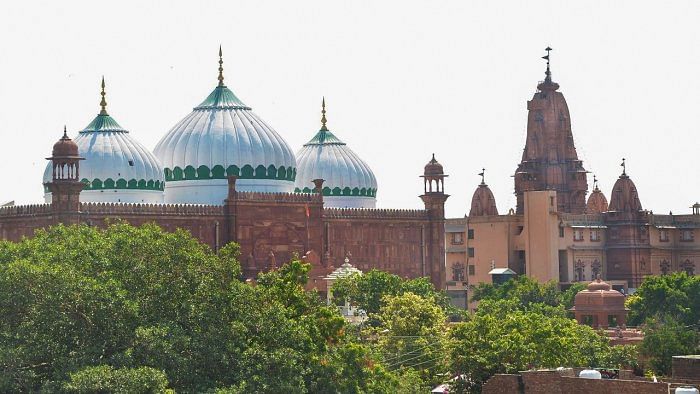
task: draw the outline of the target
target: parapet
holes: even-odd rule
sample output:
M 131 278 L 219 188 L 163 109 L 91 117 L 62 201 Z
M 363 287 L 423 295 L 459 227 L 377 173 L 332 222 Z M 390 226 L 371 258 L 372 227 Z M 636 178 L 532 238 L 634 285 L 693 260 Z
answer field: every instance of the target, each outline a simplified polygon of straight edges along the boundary
M 215 205 L 166 204 L 149 204 L 127 203 L 80 203 L 80 209 L 81 213 L 90 214 L 125 215 L 136 215 L 140 214 L 153 215 L 224 215 L 223 206 Z
M 278 193 L 256 192 L 244 192 L 236 191 L 236 199 L 239 201 L 264 202 L 285 203 L 322 203 L 322 196 L 317 193 Z
M 50 214 L 53 212 L 50 204 L 35 204 L 31 205 L 24 205 L 14 206 L 0 207 L 0 216 L 26 216 L 39 215 Z
M 412 210 L 390 209 L 375 209 L 353 208 L 324 208 L 323 214 L 324 218 L 335 219 L 409 219 L 428 220 L 428 214 L 426 210 Z

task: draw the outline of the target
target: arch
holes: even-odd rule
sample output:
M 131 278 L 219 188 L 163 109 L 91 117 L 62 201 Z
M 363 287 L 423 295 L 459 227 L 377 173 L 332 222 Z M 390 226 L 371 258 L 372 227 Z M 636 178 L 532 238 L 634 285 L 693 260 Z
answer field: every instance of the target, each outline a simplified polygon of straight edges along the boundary
M 196 171 L 194 167 L 189 165 L 185 167 L 184 172 L 184 179 L 188 180 L 192 180 L 196 179 Z
M 130 189 L 136 189 L 138 184 L 138 182 L 134 179 L 132 179 L 128 181 L 127 187 Z
M 153 190 L 155 185 L 154 186 L 154 182 L 153 180 L 149 180 L 146 184 L 146 188 Z
M 143 179 L 142 179 L 137 182 L 137 188 L 140 189 L 146 189 L 146 181 Z
M 312 193 L 312 190 L 308 187 L 304 187 L 303 192 L 304 193 Z
M 103 184 L 101 180 L 96 178 L 96 179 L 93 180 L 91 185 L 91 189 L 101 189 Z
M 214 179 L 225 179 L 226 177 L 226 171 L 222 165 L 215 165 L 211 170 L 211 178 Z
M 247 164 L 243 166 L 241 170 L 241 178 L 250 179 L 252 179 L 254 171 L 252 166 Z
M 360 196 L 366 196 L 367 194 L 367 189 L 363 187 L 363 188 L 360 189 Z
M 332 189 L 332 195 L 335 196 L 340 196 L 342 192 L 342 190 L 338 187 L 336 187 Z
M 322 190 L 322 195 L 325 196 L 330 196 L 331 194 L 331 189 L 328 187 L 324 187 Z
M 183 170 L 179 167 L 175 167 L 173 170 L 173 180 L 176 181 L 183 180 L 184 178 L 184 174 Z
M 352 189 L 352 195 L 355 196 L 359 196 L 360 194 L 360 189 L 357 187 L 356 187 Z
M 285 167 L 286 166 L 281 166 L 278 168 L 277 175 L 277 179 L 282 180 L 286 179 L 287 175 L 287 171 Z
M 165 182 L 162 182 L 158 180 L 156 180 L 154 184 L 155 188 L 158 190 L 164 190 L 164 186 Z
M 127 187 L 127 182 L 125 179 L 121 178 L 116 181 L 116 188 L 119 189 L 126 189 Z
M 112 178 L 108 178 L 104 181 L 103 186 L 106 189 L 114 189 L 116 185 L 115 186 L 115 182 Z
M 345 187 L 342 191 L 342 195 L 345 196 L 350 196 L 352 194 L 352 190 L 348 187 Z
M 204 165 L 200 165 L 197 169 L 197 179 L 211 179 L 211 173 L 210 169 L 206 166 Z
M 267 178 L 270 179 L 276 179 L 277 177 L 277 169 L 275 165 L 272 164 L 268 166 L 267 171 Z
M 238 166 L 234 165 L 231 165 L 227 167 L 226 171 L 226 175 L 229 176 L 240 176 L 240 170 Z
M 253 176 L 257 179 L 262 179 L 266 178 L 266 172 L 267 172 L 266 168 L 262 165 L 258 165 L 255 170 L 255 175 Z
M 85 183 L 85 190 L 89 190 L 91 187 L 91 183 L 88 179 L 84 178 L 80 180 L 84 185 Z M 48 192 L 49 190 L 48 186 L 45 186 L 45 190 Z
M 165 179 L 168 181 L 172 181 L 173 179 L 173 173 L 171 169 L 167 168 L 165 168 L 164 171 Z

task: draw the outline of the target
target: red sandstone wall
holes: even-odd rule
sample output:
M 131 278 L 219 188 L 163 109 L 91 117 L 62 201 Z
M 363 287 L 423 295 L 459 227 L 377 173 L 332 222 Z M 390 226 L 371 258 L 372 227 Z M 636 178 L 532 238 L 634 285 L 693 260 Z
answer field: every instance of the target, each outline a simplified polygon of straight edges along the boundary
M 425 258 L 427 235 L 426 231 L 427 221 L 418 211 L 407 211 L 405 216 L 393 215 L 389 212 L 377 210 L 375 217 L 366 217 L 347 215 L 336 215 L 330 210 L 325 210 L 329 213 L 324 221 L 324 236 L 327 241 L 327 248 L 328 264 L 338 268 L 342 264 L 347 253 L 351 253 L 350 262 L 361 270 L 366 271 L 375 268 L 402 276 L 412 278 L 429 275 L 429 263 Z M 392 211 L 396 213 L 403 211 Z

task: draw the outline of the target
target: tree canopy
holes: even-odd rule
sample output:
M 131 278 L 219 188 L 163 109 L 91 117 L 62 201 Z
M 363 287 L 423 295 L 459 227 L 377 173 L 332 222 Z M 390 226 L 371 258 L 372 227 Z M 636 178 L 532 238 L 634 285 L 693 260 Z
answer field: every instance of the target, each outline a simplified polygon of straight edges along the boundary
M 185 231 L 166 232 L 154 225 L 134 227 L 118 222 L 103 229 L 85 226 L 58 226 L 37 232 L 35 237 L 18 243 L 0 242 L 0 368 L 0 392 L 99 390 L 106 384 L 113 386 L 116 393 L 130 380 L 142 385 L 142 392 L 158 391 L 165 386 L 184 392 L 220 390 L 266 392 L 321 392 L 341 387 L 344 392 L 380 391 L 397 387 L 397 378 L 384 368 L 370 349 L 347 335 L 345 322 L 335 308 L 326 307 L 315 293 L 305 292 L 303 287 L 309 266 L 296 260 L 275 271 L 260 276 L 256 287 L 239 281 L 238 247 L 232 243 L 216 254 Z

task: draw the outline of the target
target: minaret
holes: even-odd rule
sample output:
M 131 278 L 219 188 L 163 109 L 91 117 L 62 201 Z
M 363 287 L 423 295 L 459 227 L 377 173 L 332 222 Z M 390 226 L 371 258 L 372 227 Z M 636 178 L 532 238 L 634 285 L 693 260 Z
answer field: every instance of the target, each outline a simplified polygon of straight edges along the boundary
M 445 289 L 445 237 L 444 232 L 445 214 L 444 205 L 449 195 L 444 193 L 444 179 L 448 176 L 444 172 L 443 167 L 435 158 L 434 153 L 432 158 L 428 164 L 424 167 L 424 174 L 421 176 L 424 180 L 424 194 L 420 196 L 424 203 L 426 211 L 428 212 L 429 224 L 424 233 L 425 244 L 424 255 L 426 261 L 424 275 L 430 277 L 432 283 L 439 289 Z
M 574 143 L 568 106 L 562 93 L 557 91 L 560 85 L 553 81 L 550 66 L 550 47 L 543 59 L 547 60 L 545 80 L 539 83 L 535 95 L 527 104 L 528 112 L 527 137 L 522 159 L 515 173 L 515 192 L 517 199 L 517 214 L 523 214 L 524 191 L 556 190 L 557 194 L 558 212 L 583 213 L 586 208 L 587 178 L 582 163 L 578 158 Z
M 61 139 L 53 145 L 52 156 L 46 159 L 52 161 L 52 181 L 45 184 L 52 193 L 52 198 L 51 205 L 55 215 L 54 219 L 56 223 L 72 224 L 78 222 L 78 216 L 80 204 L 79 197 L 81 191 L 85 185 L 80 181 L 79 174 L 79 161 L 84 160 L 80 156 L 77 144 L 70 139 L 67 135 L 67 130 L 64 125 L 64 133 Z

